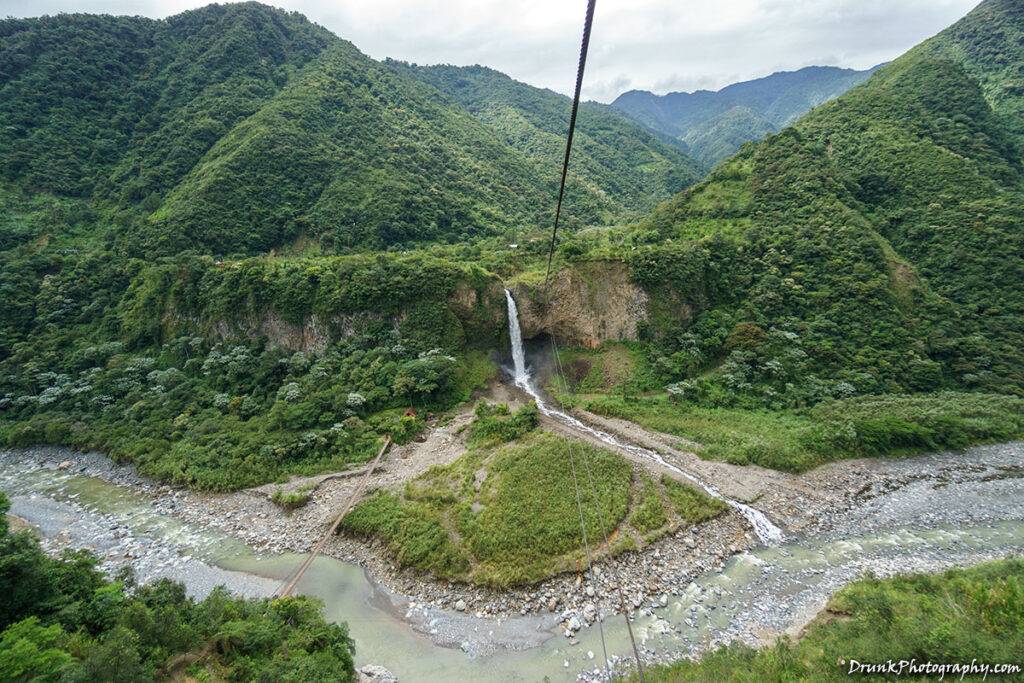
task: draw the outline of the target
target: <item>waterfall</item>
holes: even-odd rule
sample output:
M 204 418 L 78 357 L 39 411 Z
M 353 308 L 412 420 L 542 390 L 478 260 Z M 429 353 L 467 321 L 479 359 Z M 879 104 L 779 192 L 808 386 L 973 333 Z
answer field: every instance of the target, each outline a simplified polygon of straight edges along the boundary
M 513 382 L 533 398 L 540 412 L 544 415 L 559 421 L 576 431 L 588 434 L 612 446 L 653 461 L 691 481 L 712 497 L 720 500 L 736 510 L 746 518 L 761 541 L 767 545 L 776 545 L 783 540 L 783 532 L 760 511 L 723 495 L 716 488 L 693 475 L 668 462 L 656 451 L 625 443 L 608 433 L 594 428 L 563 412 L 548 406 L 538 390 L 526 365 L 517 307 L 510 291 L 506 289 L 509 332 L 513 362 Z
M 530 383 L 530 377 L 526 368 L 525 359 L 517 307 L 510 291 L 506 289 L 505 293 L 507 301 L 510 340 L 511 344 L 514 369 L 514 380 L 517 385 L 525 389 Z

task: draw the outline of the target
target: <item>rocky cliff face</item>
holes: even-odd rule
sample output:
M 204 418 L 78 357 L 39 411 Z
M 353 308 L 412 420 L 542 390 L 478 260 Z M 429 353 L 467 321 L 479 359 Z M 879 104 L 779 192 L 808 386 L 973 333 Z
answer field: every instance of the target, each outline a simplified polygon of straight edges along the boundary
M 323 352 L 332 340 L 340 339 L 351 335 L 370 322 L 378 321 L 381 317 L 368 314 L 357 316 L 336 316 L 326 321 L 315 314 L 308 315 L 301 325 L 284 320 L 275 310 L 267 309 L 258 316 L 249 316 L 231 321 L 221 320 L 213 323 L 213 332 L 218 340 L 251 339 L 266 338 L 270 343 L 292 351 L 319 353 Z
M 550 284 L 549 305 L 545 308 L 543 300 L 543 283 L 513 283 L 510 287 L 519 309 L 521 327 L 524 338 L 536 337 L 541 334 L 552 334 L 564 345 L 594 348 L 607 341 L 637 340 L 639 332 L 639 325 L 648 318 L 648 295 L 630 279 L 626 266 L 619 262 L 606 261 L 586 263 L 559 271 Z
M 266 308 L 257 315 L 245 315 L 234 319 L 213 321 L 212 328 L 213 336 L 219 341 L 266 338 L 270 343 L 292 351 L 321 353 L 334 341 L 356 334 L 367 325 L 380 322 L 385 316 L 375 313 L 363 313 L 351 315 L 336 315 L 325 318 L 311 313 L 299 324 L 284 319 L 273 308 Z M 505 336 L 506 320 L 504 289 L 496 278 L 481 287 L 474 287 L 467 284 L 458 285 L 446 302 L 449 309 L 459 322 L 465 341 L 472 346 L 497 346 Z M 389 322 L 398 330 L 407 316 L 401 312 L 390 317 Z
M 527 339 L 543 334 L 553 334 L 559 342 L 571 346 L 594 348 L 607 341 L 637 340 L 641 322 L 648 318 L 649 296 L 630 279 L 626 266 L 618 262 L 590 262 L 561 270 L 552 278 L 547 311 L 543 304 L 543 282 L 513 282 L 509 286 L 518 304 L 523 335 Z M 383 315 L 370 312 L 353 315 L 322 316 L 312 313 L 299 323 L 287 320 L 271 307 L 228 320 L 213 321 L 209 328 L 217 340 L 266 338 L 269 342 L 289 350 L 317 353 L 323 352 L 332 342 L 356 333 L 370 323 L 380 323 Z M 458 321 L 465 343 L 475 347 L 500 347 L 507 343 L 507 316 L 503 285 L 496 278 L 484 283 L 458 285 L 447 298 L 445 305 Z M 391 315 L 388 322 L 401 329 L 406 314 Z

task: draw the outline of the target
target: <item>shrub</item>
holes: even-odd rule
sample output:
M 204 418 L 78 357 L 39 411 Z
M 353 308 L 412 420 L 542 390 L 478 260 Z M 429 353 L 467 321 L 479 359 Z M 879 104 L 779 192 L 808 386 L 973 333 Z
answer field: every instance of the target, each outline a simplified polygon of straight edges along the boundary
M 312 494 L 312 488 L 303 487 L 298 489 L 287 489 L 279 488 L 275 489 L 271 495 L 271 500 L 280 507 L 286 510 L 293 510 L 305 506 L 311 498 Z

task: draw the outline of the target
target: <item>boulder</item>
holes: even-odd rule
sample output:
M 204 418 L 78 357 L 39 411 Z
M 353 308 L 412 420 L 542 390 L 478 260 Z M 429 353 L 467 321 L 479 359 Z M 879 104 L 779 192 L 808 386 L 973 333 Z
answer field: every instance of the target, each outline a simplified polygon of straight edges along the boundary
M 398 683 L 398 678 L 391 672 L 387 669 L 378 665 L 370 664 L 364 666 L 359 669 L 359 681 L 362 683 Z

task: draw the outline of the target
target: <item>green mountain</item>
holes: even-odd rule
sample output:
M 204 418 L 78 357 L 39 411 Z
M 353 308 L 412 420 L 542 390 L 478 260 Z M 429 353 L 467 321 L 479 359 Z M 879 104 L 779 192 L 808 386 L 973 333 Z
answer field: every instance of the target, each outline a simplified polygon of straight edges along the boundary
M 608 106 L 593 102 L 580 104 L 571 167 L 578 182 L 605 193 L 626 209 L 647 210 L 698 180 L 704 172 L 683 152 L 680 144 L 669 137 L 650 132 Z M 440 90 L 497 133 L 509 145 L 546 167 L 560 168 L 563 155 L 571 105 L 568 97 L 516 81 L 504 74 L 482 66 L 460 67 L 447 65 L 420 66 L 399 62 L 390 62 L 393 67 Z
M 559 170 L 544 151 L 525 150 L 430 86 L 367 57 L 350 44 L 299 16 L 254 3 L 211 6 L 158 21 L 135 17 L 73 15 L 2 21 L 0 32 L 0 175 L 13 189 L 97 200 L 100 208 L 114 211 L 126 247 L 140 254 L 171 254 L 186 250 L 220 254 L 255 253 L 313 243 L 328 252 L 454 240 L 546 225 Z M 667 197 L 696 178 L 689 159 L 634 125 L 616 119 L 617 126 L 593 152 L 592 165 L 601 171 L 575 174 L 569 186 L 569 224 L 601 223 L 622 218 Z
M 483 70 L 421 69 L 376 62 L 297 16 L 255 5 L 214 6 L 165 21 L 77 16 L 2 22 L 0 237 L 0 445 L 61 444 L 104 450 L 160 480 L 209 489 L 229 489 L 366 462 L 387 435 L 400 443 L 415 437 L 429 415 L 465 401 L 497 372 L 490 355 L 507 342 L 505 285 L 521 297 L 524 329 L 594 346 L 627 335 L 637 342 L 604 358 L 567 358 L 577 388 L 616 389 L 610 412 L 707 444 L 706 455 L 797 470 L 834 457 L 950 447 L 1019 435 L 1024 376 L 1024 133 L 1021 126 L 1024 14 L 1015 0 L 986 0 L 965 19 L 762 143 L 747 143 L 704 181 L 669 199 L 636 224 L 599 224 L 643 206 L 641 177 L 652 181 L 654 197 L 670 188 L 671 144 L 637 135 L 608 109 L 588 107 L 569 211 L 580 230 L 567 230 L 557 251 L 555 289 L 566 295 L 549 317 L 524 298 L 542 287 L 547 245 L 537 230 L 547 225 L 557 177 L 555 134 L 564 122 L 544 123 L 565 101 Z
M 766 134 L 779 131 L 813 108 L 840 95 L 868 78 L 876 69 L 861 71 L 831 67 L 813 66 L 790 72 L 779 72 L 763 78 L 730 85 L 716 92 L 702 90 L 691 93 L 675 92 L 660 96 L 644 91 L 630 91 L 619 96 L 611 106 L 653 130 L 680 140 L 692 155 L 707 166 L 711 166 L 735 152 L 744 142 L 762 139 Z
M 212 6 L 155 22 L 144 18 L 73 14 L 22 20 L 6 19 L 0 25 L 0 150 L 4 178 L 33 188 L 71 196 L 99 195 L 127 203 L 144 202 L 158 206 L 163 193 L 175 186 L 232 127 L 257 111 L 278 92 L 291 75 L 311 62 L 336 38 L 298 16 L 255 4 Z
M 699 290 L 694 276 L 713 277 L 716 290 L 695 320 L 660 329 L 661 358 L 681 377 L 692 377 L 688 390 L 736 403 L 745 397 L 778 405 L 798 405 L 849 392 L 874 393 L 965 388 L 1024 394 L 1024 165 L 1020 121 L 1024 67 L 1024 7 L 1011 0 L 987 0 L 962 21 L 877 72 L 869 81 L 808 114 L 793 126 L 721 164 L 709 179 L 655 210 L 645 227 L 688 247 L 656 245 L 640 276 L 665 298 Z

